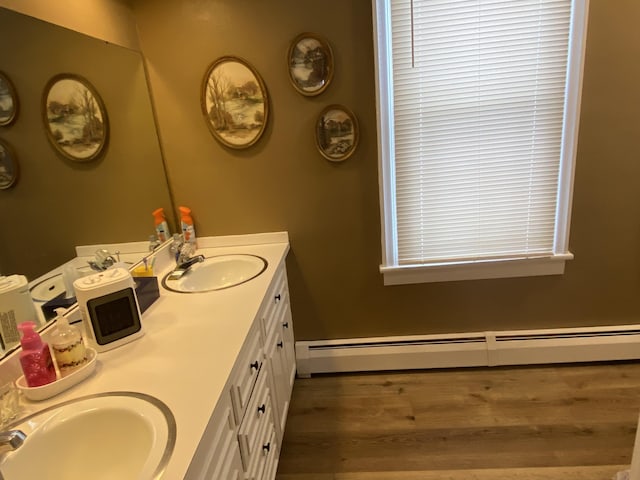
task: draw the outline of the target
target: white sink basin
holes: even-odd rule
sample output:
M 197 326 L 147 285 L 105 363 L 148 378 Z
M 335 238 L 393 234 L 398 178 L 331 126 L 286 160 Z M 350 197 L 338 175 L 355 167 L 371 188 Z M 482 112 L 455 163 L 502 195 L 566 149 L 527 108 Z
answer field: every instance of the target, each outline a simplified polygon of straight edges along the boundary
M 162 284 L 168 290 L 180 293 L 198 293 L 226 289 L 246 282 L 258 276 L 266 270 L 268 263 L 264 258 L 255 255 L 245 254 L 230 254 L 208 257 L 202 262 L 195 264 L 181 276 L 173 280 L 170 272 L 163 279 Z
M 166 405 L 155 398 L 147 395 L 129 392 L 111 392 L 69 401 L 34 414 L 9 427 L 24 432 L 27 436 L 23 445 L 5 455 L 0 462 L 0 470 L 3 480 L 18 480 L 42 478 L 49 480 L 73 480 L 80 479 L 105 480 L 109 479 L 128 480 L 150 480 L 159 479 L 174 448 L 176 432 L 175 419 Z

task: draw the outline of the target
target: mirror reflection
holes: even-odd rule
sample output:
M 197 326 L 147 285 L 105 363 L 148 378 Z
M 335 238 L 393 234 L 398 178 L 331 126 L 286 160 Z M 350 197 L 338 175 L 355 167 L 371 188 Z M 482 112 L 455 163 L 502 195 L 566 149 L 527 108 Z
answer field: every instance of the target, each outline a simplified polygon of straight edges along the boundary
M 146 247 L 150 235 L 154 233 L 153 211 L 161 207 L 169 214 L 174 211 L 164 169 L 142 57 L 138 52 L 106 42 L 0 7 L 0 44 L 12 47 L 3 51 L 0 69 L 11 81 L 21 107 L 12 125 L 0 127 L 0 139 L 10 145 L 19 166 L 19 176 L 11 188 L 0 191 L 0 223 L 4 226 L 0 239 L 0 275 L 23 275 L 31 283 L 78 257 L 75 247 L 83 245 L 98 246 L 128 242 L 139 242 Z M 109 137 L 100 155 L 91 161 L 75 162 L 57 152 L 48 140 L 45 128 L 42 96 L 47 83 L 58 74 L 79 75 L 91 82 L 102 99 L 110 125 Z M 77 275 L 93 272 L 86 259 L 79 259 Z M 60 278 L 56 278 L 50 294 L 61 287 Z

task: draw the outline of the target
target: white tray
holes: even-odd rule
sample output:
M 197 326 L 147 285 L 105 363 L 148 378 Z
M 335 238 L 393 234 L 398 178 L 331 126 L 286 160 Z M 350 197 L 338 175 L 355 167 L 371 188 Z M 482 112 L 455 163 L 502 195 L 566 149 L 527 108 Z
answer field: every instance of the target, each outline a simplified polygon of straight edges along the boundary
M 31 387 L 27 386 L 24 376 L 19 377 L 16 381 L 16 386 L 27 399 L 37 401 L 46 399 L 54 396 L 66 390 L 72 386 L 77 384 L 88 377 L 95 369 L 96 365 L 97 352 L 94 349 L 86 348 L 88 362 L 84 365 L 68 375 L 48 384 L 36 387 Z

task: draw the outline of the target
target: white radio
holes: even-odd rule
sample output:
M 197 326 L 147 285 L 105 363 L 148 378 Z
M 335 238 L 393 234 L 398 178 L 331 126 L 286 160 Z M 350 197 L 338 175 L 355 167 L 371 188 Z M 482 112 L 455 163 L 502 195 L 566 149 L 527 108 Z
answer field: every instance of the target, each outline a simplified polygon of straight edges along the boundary
M 115 268 L 81 278 L 74 281 L 77 302 L 81 312 L 86 334 L 87 345 L 99 352 L 109 350 L 132 341 L 143 335 L 141 320 L 141 315 L 134 287 L 134 281 L 131 275 L 125 268 Z

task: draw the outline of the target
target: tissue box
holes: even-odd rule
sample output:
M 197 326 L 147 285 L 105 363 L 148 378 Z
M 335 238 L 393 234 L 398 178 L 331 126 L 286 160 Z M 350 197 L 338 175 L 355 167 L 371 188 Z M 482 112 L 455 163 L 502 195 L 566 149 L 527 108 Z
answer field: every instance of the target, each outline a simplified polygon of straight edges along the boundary
M 135 289 L 136 294 L 141 313 L 143 313 L 158 299 L 160 295 L 158 282 L 158 278 L 154 276 L 148 277 L 134 277 Z

